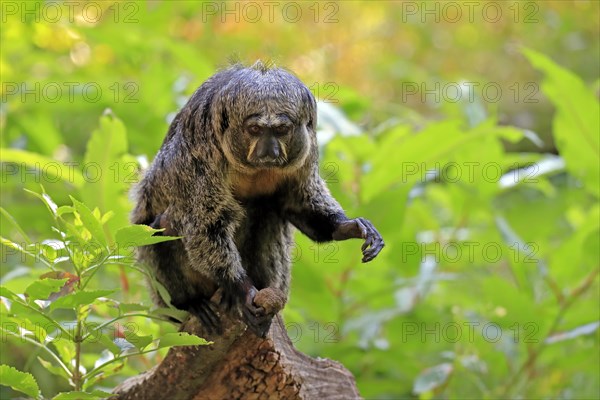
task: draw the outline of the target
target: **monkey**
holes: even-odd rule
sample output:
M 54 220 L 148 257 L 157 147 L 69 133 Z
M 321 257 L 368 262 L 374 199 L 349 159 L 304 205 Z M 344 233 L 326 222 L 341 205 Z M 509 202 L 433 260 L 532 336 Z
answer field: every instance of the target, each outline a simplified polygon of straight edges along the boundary
M 348 218 L 319 175 L 319 157 L 316 137 L 317 103 L 311 91 L 290 71 L 258 60 L 254 65 L 233 64 L 219 71 L 203 83 L 174 118 L 155 158 L 133 190 L 135 206 L 131 215 L 131 222 L 164 229 L 163 234 L 178 235 L 180 239 L 138 248 L 138 260 L 146 264 L 171 297 L 171 305 L 196 315 L 209 332 L 220 331 L 219 308 L 210 300 L 217 290 L 221 290 L 221 303 L 227 312 L 235 312 L 257 336 L 264 337 L 274 316 L 253 302 L 258 290 L 269 288 L 280 290 L 288 301 L 290 280 L 290 253 L 295 227 L 315 242 L 339 241 L 354 238 L 363 239 L 362 262 L 368 262 L 375 258 L 384 246 L 383 238 L 368 219 Z M 152 297 L 160 304 L 166 305 L 155 292 Z

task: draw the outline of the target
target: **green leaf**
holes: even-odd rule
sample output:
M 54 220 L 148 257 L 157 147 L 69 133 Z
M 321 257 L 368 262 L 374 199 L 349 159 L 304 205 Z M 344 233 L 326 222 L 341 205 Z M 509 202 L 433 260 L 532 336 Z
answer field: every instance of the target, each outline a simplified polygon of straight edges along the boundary
M 71 197 L 72 202 L 82 221 L 86 229 L 89 231 L 93 238 L 105 247 L 107 246 L 107 242 L 105 234 L 102 225 L 100 221 L 92 212 L 86 205 Z
M 31 374 L 19 371 L 16 369 L 7 365 L 0 365 L 0 383 L 5 386 L 8 386 L 31 397 L 36 398 L 40 397 L 40 391 L 37 383 L 35 379 Z
M 154 244 L 167 241 L 179 239 L 179 237 L 165 236 L 153 236 L 153 234 L 161 230 L 156 230 L 146 225 L 132 225 L 120 229 L 116 232 L 115 239 L 120 249 L 135 246 L 141 246 Z
M 80 190 L 83 201 L 92 207 L 98 207 L 103 214 L 110 211 L 115 211 L 115 218 L 110 222 L 110 226 L 115 229 L 128 224 L 127 217 L 130 206 L 128 202 L 127 191 L 130 185 L 136 177 L 137 164 L 135 160 L 127 157 L 127 138 L 126 129 L 122 121 L 110 113 L 101 117 L 99 123 L 99 128 L 93 132 L 88 142 L 84 159 L 84 164 L 90 167 L 90 175 L 93 170 L 94 176 L 89 176 L 85 183 Z
M 35 259 L 37 257 L 36 254 L 30 252 L 24 248 L 19 244 L 12 241 L 6 238 L 2 237 L 0 237 L 0 243 L 5 246 L 20 252 L 22 254 L 30 257 Z
M 121 349 L 111 338 L 111 336 L 101 331 L 100 333 L 96 332 L 90 337 L 89 341 L 98 341 L 115 356 L 121 353 Z M 101 336 L 96 336 L 99 334 Z
M 138 335 L 131 331 L 126 328 L 123 333 L 124 336 L 127 341 L 137 348 L 138 352 L 142 350 L 151 343 L 153 339 L 152 335 L 142 336 Z
M 45 193 L 45 192 L 42 186 L 42 193 L 40 194 L 30 190 L 26 189 L 23 189 L 27 192 L 33 195 L 42 201 L 46 206 L 51 213 L 55 216 L 57 215 L 58 206 L 56 204 L 49 195 Z
M 484 124 L 471 131 L 463 131 L 460 120 L 450 120 L 441 122 L 432 123 L 420 132 L 407 135 L 404 129 L 398 128 L 387 133 L 379 143 L 380 150 L 372 163 L 372 171 L 364 176 L 365 184 L 361 186 L 363 193 L 363 199 L 367 202 L 382 193 L 393 187 L 400 186 L 407 191 L 416 183 L 425 181 L 427 177 L 426 170 L 441 166 L 450 161 L 455 153 L 460 152 L 466 144 L 476 141 L 481 141 L 494 136 L 515 135 L 515 132 L 495 128 L 488 123 Z M 467 160 L 471 162 L 483 162 L 487 160 Z
M 46 300 L 53 293 L 60 291 L 60 290 L 68 279 L 53 279 L 49 278 L 35 281 L 26 288 L 25 293 L 29 298 L 31 300 Z
M 31 152 L 18 149 L 8 148 L 3 148 L 0 154 L 0 162 L 7 163 L 14 163 L 25 164 L 29 168 L 42 169 L 48 181 L 53 182 L 60 179 L 76 187 L 80 187 L 84 183 L 84 179 L 79 170 L 74 167 L 36 153 Z
M 80 291 L 73 293 L 67 295 L 59 298 L 50 305 L 50 310 L 61 309 L 73 309 L 79 306 L 84 305 L 88 305 L 93 303 L 95 299 L 108 295 L 115 292 L 115 290 L 95 290 L 93 291 Z
M 114 397 L 114 394 L 113 394 L 99 390 L 95 390 L 91 392 L 75 392 L 77 391 L 70 392 L 66 392 L 60 393 L 53 398 L 53 400 L 79 400 L 98 399 L 102 399 Z
M 119 303 L 118 306 L 122 313 L 127 313 L 135 311 L 143 311 L 148 310 L 149 307 L 139 303 Z
M 45 360 L 42 358 L 38 356 L 37 358 L 41 365 L 47 370 L 53 374 L 57 376 L 66 379 L 67 381 L 71 378 L 70 377 L 64 369 L 58 366 L 54 365 L 50 362 Z
M 544 72 L 545 76 L 542 86 L 543 93 L 550 99 L 557 109 L 553 124 L 553 132 L 557 148 L 567 164 L 567 170 L 585 184 L 586 189 L 597 197 L 600 197 L 600 135 L 600 121 L 598 117 L 600 113 L 600 103 L 591 90 L 589 90 L 581 79 L 569 71 L 559 66 L 543 54 L 525 48 L 523 52 L 533 66 Z
M 5 297 L 11 300 L 16 300 L 21 301 L 21 299 L 14 293 L 7 288 L 3 286 L 0 286 L 0 296 Z
M 212 342 L 209 342 L 204 339 L 194 335 L 184 332 L 178 332 L 174 333 L 168 333 L 162 336 L 156 349 L 174 346 L 204 345 L 212 344 Z
M 453 370 L 453 365 L 449 363 L 443 363 L 423 371 L 416 379 L 413 386 L 413 393 L 420 394 L 433 391 L 435 389 L 445 384 L 449 378 Z
M 166 317 L 171 317 L 179 321 L 184 321 L 189 314 L 187 311 L 166 307 L 162 307 L 151 310 L 151 315 L 163 318 Z

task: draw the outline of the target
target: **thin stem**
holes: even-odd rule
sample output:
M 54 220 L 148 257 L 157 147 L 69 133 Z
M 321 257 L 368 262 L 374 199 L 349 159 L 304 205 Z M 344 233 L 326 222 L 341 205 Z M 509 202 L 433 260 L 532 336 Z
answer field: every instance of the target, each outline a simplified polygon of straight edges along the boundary
M 55 353 L 50 350 L 50 348 L 43 344 L 27 337 L 10 331 L 3 328 L 0 328 L 3 332 L 26 341 L 46 351 L 59 365 L 68 375 L 70 377 L 72 377 L 72 373 L 69 369 Z
M 26 303 L 19 301 L 18 302 L 19 304 L 28 309 L 35 312 L 36 313 L 48 320 L 52 325 L 56 327 L 60 330 L 62 334 L 66 335 L 66 336 L 69 340 L 73 340 L 72 336 L 69 333 L 66 329 L 65 329 L 57 322 L 50 317 L 45 314 L 41 311 L 31 306 Z
M 556 332 L 561 321 L 567 311 L 581 295 L 587 291 L 600 271 L 600 268 L 597 268 L 589 274 L 579 286 L 572 291 L 571 296 L 564 300 L 560 306 L 559 310 L 551 325 L 545 338 L 536 349 L 532 349 L 529 353 L 528 357 L 515 374 L 510 379 L 504 390 L 503 397 L 508 397 L 510 390 L 517 382 L 523 372 L 532 368 L 543 351 L 547 346 L 546 339 Z
M 154 348 L 142 351 L 134 353 L 131 353 L 119 356 L 105 362 L 97 367 L 96 367 L 82 377 L 85 380 L 89 379 L 99 373 L 101 369 L 110 364 L 133 356 L 141 355 L 159 350 L 161 348 Z
M 84 341 L 94 333 L 102 329 L 107 326 L 108 326 L 117 321 L 129 317 L 143 317 L 151 319 L 169 322 L 167 319 L 147 314 L 139 313 L 133 313 L 131 314 L 125 314 L 114 318 L 106 322 L 99 325 L 87 333 L 82 337 L 82 341 Z
M 81 350 L 81 345 L 82 341 L 81 334 L 82 324 L 80 307 L 78 307 L 77 314 L 77 324 L 74 341 L 75 341 L 75 367 L 73 375 L 73 379 L 75 391 L 81 391 L 82 381 L 82 377 L 80 372 Z

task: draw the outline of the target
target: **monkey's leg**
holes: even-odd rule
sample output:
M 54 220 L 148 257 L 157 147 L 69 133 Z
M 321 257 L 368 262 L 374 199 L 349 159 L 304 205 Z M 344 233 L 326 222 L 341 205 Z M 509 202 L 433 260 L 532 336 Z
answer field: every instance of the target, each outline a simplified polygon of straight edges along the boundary
M 242 317 L 249 329 L 258 336 L 264 338 L 269 329 L 274 314 L 268 314 L 263 307 L 258 306 L 254 303 L 254 299 L 258 291 L 249 278 L 246 278 L 244 285 L 246 294 L 242 304 L 240 306 Z M 233 291 L 227 290 L 223 290 L 222 294 L 221 303 L 229 310 L 234 309 L 238 301 Z
M 198 297 L 188 304 L 188 310 L 190 313 L 198 318 L 209 334 L 222 334 L 222 326 L 218 315 L 214 308 L 213 304 L 210 300 L 203 297 Z
M 198 318 L 208 333 L 221 333 L 221 323 L 216 311 L 207 294 L 211 293 L 211 289 L 192 284 L 190 276 L 186 274 L 186 269 L 181 267 L 189 263 L 185 256 L 181 242 L 167 242 L 156 244 L 146 251 L 154 251 L 154 259 L 157 265 L 157 278 L 169 293 L 171 297 L 171 303 L 175 308 L 187 311 Z M 156 229 L 164 228 L 171 232 L 167 234 L 174 234 L 166 214 L 158 214 L 151 226 Z M 166 231 L 158 234 L 163 235 Z

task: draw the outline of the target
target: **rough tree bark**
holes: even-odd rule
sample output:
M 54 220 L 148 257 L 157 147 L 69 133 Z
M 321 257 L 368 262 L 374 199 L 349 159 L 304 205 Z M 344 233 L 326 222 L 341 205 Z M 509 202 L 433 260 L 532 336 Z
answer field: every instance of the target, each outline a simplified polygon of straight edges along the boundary
M 245 329 L 244 324 L 225 315 L 221 318 L 224 329 L 221 335 L 207 334 L 196 318 L 191 318 L 181 326 L 181 331 L 192 333 L 212 341 L 213 345 L 177 347 L 171 348 L 164 360 L 160 364 L 148 371 L 125 381 L 114 390 L 118 399 L 126 400 L 179 399 L 209 400 L 234 399 L 333 399 L 347 400 L 360 398 L 354 379 L 350 372 L 337 362 L 320 358 L 314 359 L 296 350 L 288 337 L 281 317 L 277 314 L 265 339 L 261 339 Z

